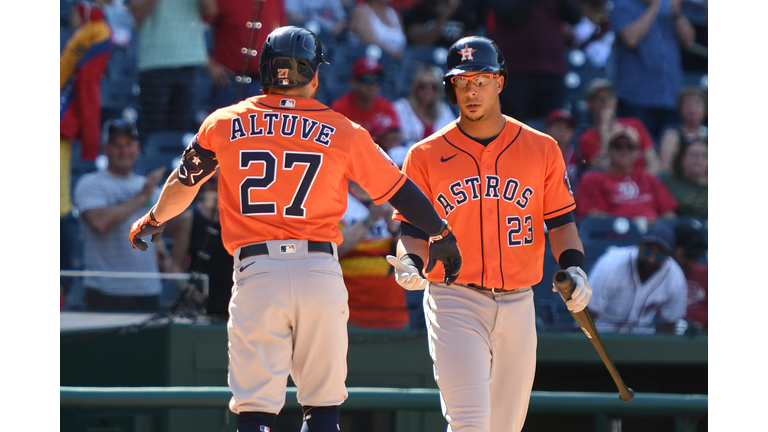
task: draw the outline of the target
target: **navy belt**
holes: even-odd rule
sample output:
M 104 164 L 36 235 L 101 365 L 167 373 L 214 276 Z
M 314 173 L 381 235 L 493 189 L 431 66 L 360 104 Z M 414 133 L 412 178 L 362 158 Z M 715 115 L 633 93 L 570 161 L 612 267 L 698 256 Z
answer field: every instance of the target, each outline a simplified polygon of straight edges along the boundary
M 511 290 L 506 290 L 498 288 L 489 288 L 471 283 L 466 285 L 470 287 L 480 291 L 489 291 L 495 293 L 493 294 L 499 293 L 504 293 L 513 291 Z
M 241 260 L 253 256 L 270 254 L 266 243 L 258 243 L 250 245 L 241 248 L 239 259 Z M 333 248 L 330 242 L 324 242 L 308 241 L 308 252 L 324 252 L 333 255 Z

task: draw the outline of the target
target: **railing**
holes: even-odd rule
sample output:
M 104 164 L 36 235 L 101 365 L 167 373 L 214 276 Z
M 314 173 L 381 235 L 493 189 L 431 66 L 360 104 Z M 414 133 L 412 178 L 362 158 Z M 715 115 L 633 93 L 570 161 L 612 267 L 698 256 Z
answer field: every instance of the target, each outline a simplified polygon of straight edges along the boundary
M 637 393 L 631 402 L 625 403 L 619 400 L 618 393 L 533 391 L 530 400 L 529 413 L 575 414 L 593 414 L 599 417 L 629 415 L 672 416 L 676 418 L 676 432 L 694 432 L 696 428 L 696 418 L 708 415 L 708 396 L 696 394 Z M 227 406 L 232 393 L 227 387 L 71 387 L 61 386 L 60 391 L 60 407 L 67 408 L 220 408 Z M 349 397 L 341 407 L 343 410 L 440 411 L 438 389 L 357 387 L 348 389 Z M 296 387 L 288 387 L 285 409 L 300 409 L 296 396 Z
M 60 270 L 60 277 L 70 277 L 74 278 L 81 277 L 107 277 L 120 278 L 143 279 L 155 279 L 181 281 L 200 281 L 200 290 L 206 298 L 209 294 L 209 275 L 197 272 L 183 273 L 142 272 L 95 271 L 81 270 Z

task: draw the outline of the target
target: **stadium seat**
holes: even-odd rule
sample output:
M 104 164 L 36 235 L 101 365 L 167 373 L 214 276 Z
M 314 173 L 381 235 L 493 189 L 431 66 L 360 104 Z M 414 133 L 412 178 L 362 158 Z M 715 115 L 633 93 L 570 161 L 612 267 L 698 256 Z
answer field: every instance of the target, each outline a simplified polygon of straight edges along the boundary
M 578 231 L 584 247 L 585 255 L 585 272 L 589 273 L 590 270 L 595 261 L 606 251 L 611 247 L 636 245 L 642 236 L 639 226 L 623 217 L 585 217 L 578 224 Z
M 568 71 L 564 79 L 566 90 L 566 108 L 573 113 L 576 118 L 579 125 L 588 124 L 592 122 L 591 115 L 588 111 L 584 101 L 586 94 L 586 90 L 592 80 L 598 78 L 605 78 L 610 79 L 610 69 L 609 64 L 601 68 L 593 65 L 588 59 L 583 51 L 577 48 L 568 51 L 567 56 L 567 63 Z
M 534 306 L 536 311 L 537 321 L 537 329 L 544 331 L 571 331 L 578 328 L 559 294 L 552 291 L 552 281 L 554 274 L 561 269 L 552 252 L 548 234 L 546 237 L 543 268 L 543 276 L 541 281 L 532 287 L 534 292 Z

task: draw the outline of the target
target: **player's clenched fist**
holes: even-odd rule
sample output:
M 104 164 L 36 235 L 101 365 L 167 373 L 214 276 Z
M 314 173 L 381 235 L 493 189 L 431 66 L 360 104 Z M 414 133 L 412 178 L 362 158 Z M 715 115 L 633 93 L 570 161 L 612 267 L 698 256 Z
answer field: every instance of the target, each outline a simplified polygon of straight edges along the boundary
M 586 273 L 579 266 L 571 266 L 565 270 L 570 274 L 574 284 L 574 289 L 571 295 L 571 299 L 566 302 L 566 305 L 569 310 L 573 312 L 580 312 L 586 307 L 592 295 L 592 290 L 588 282 Z M 558 292 L 557 288 L 553 286 L 553 291 Z
M 450 286 L 458 279 L 462 265 L 462 256 L 457 244 L 457 242 L 447 221 L 443 220 L 444 224 L 444 228 L 440 234 L 430 238 L 429 247 L 429 260 L 426 269 L 427 273 L 431 272 L 437 261 L 442 261 L 445 272 L 444 280 L 445 284 Z
M 386 258 L 389 263 L 394 267 L 394 272 L 397 283 L 405 289 L 408 290 L 425 290 L 429 285 L 429 281 L 420 276 L 419 272 L 415 267 L 408 265 L 402 261 L 391 255 L 387 255 Z
M 147 251 L 147 244 L 140 238 L 152 235 L 151 240 L 154 244 L 160 241 L 162 232 L 165 227 L 163 223 L 155 220 L 151 209 L 147 214 L 135 222 L 133 224 L 130 233 L 130 241 L 133 247 L 143 251 Z

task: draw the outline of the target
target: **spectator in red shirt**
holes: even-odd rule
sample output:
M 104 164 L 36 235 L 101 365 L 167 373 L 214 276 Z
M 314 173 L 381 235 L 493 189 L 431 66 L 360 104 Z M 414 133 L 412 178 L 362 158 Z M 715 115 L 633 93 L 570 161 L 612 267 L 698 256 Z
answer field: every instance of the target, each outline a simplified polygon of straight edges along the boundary
M 393 103 L 380 94 L 381 90 L 380 84 L 384 74 L 383 68 L 377 60 L 365 57 L 360 57 L 353 63 L 350 90 L 334 100 L 331 104 L 332 109 L 342 114 L 354 122 L 359 124 L 373 135 L 374 129 L 387 130 L 393 125 L 399 128 L 399 124 Z
M 259 72 L 259 54 L 267 35 L 275 29 L 288 23 L 287 18 L 282 1 L 261 2 L 250 0 L 217 0 L 218 12 L 211 25 L 213 36 L 213 45 L 207 68 L 212 84 L 211 102 L 213 110 L 236 103 L 244 99 L 261 93 L 261 84 Z M 258 29 L 250 23 L 259 21 L 263 26 Z
M 613 133 L 608 146 L 609 166 L 606 171 L 588 171 L 582 177 L 576 194 L 577 206 L 577 218 L 582 218 L 587 216 L 612 217 L 622 216 L 633 220 L 644 219 L 649 223 L 661 218 L 673 218 L 678 205 L 677 201 L 661 180 L 647 171 L 635 169 L 636 160 L 640 157 L 638 132 L 630 127 L 622 127 Z
M 608 155 L 608 142 L 613 132 L 621 126 L 632 126 L 639 134 L 639 143 L 642 157 L 637 158 L 635 169 L 645 169 L 653 174 L 658 174 L 660 167 L 660 163 L 653 139 L 641 120 L 633 117 L 617 118 L 616 113 L 618 101 L 613 84 L 607 79 L 599 78 L 592 81 L 587 88 L 586 97 L 587 106 L 592 115 L 593 121 L 593 126 L 583 131 L 578 141 L 578 146 L 582 156 L 585 168 L 607 169 L 610 162 Z

